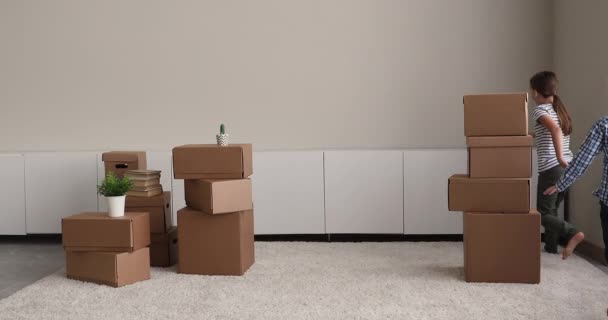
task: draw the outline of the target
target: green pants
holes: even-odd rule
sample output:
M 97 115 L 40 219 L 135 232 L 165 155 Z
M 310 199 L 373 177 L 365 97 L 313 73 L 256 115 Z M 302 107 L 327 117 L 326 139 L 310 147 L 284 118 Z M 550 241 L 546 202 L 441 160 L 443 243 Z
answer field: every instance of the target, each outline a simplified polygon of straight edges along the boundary
M 575 227 L 558 217 L 558 209 L 564 198 L 564 193 L 559 193 L 549 196 L 542 194 L 546 189 L 556 184 L 563 174 L 565 170 L 560 166 L 556 166 L 540 173 L 539 172 L 537 202 L 537 208 L 541 215 L 541 222 L 545 229 L 544 237 L 545 243 L 545 251 L 552 253 L 557 253 L 558 240 L 563 239 L 568 242 L 578 231 Z

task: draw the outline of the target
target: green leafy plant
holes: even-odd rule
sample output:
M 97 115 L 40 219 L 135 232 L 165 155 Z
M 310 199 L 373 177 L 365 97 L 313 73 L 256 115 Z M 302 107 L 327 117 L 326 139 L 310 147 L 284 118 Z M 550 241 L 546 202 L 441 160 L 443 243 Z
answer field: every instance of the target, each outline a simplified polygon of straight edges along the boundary
M 220 127 L 220 134 L 223 134 L 221 135 L 225 134 L 225 128 L 224 124 L 221 124 Z
M 132 183 L 128 177 L 119 178 L 111 171 L 102 182 L 101 185 L 97 185 L 98 193 L 101 195 L 108 197 L 123 196 L 132 189 Z

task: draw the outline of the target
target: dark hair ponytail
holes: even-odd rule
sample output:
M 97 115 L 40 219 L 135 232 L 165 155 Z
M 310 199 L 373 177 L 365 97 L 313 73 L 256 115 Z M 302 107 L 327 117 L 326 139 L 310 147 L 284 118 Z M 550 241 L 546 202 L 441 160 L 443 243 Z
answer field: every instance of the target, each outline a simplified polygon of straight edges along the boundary
M 560 126 L 564 135 L 570 135 L 572 132 L 572 121 L 565 105 L 557 94 L 557 88 L 558 80 L 556 74 L 550 71 L 543 71 L 535 74 L 530 80 L 530 85 L 532 89 L 536 91 L 545 98 L 553 97 L 553 106 L 558 116 L 560 122 Z

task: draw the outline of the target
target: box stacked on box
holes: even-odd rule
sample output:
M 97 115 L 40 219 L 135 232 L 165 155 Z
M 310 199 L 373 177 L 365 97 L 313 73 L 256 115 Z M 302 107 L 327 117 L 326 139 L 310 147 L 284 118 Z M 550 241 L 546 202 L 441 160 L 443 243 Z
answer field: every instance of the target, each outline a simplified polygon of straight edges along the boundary
M 148 246 L 150 245 L 149 218 L 148 212 L 127 212 L 124 217 L 118 218 L 109 217 L 106 213 L 82 213 L 62 219 L 62 232 L 63 244 L 66 254 L 66 273 L 68 278 L 108 285 L 118 287 L 150 279 L 150 252 Z
M 252 146 L 248 144 L 222 146 L 214 145 L 185 145 L 173 149 L 173 160 L 174 178 L 184 180 L 185 198 L 187 207 L 181 209 L 177 212 L 179 261 L 178 272 L 188 274 L 215 275 L 243 275 L 255 262 L 254 247 L 252 186 L 249 177 L 252 173 Z
M 177 261 L 177 230 L 173 226 L 171 211 L 171 192 L 162 192 L 162 187 L 160 183 L 161 171 L 155 170 L 146 170 L 147 165 L 145 152 L 112 151 L 103 154 L 105 173 L 116 172 L 118 165 L 120 174 L 129 178 L 134 186 L 127 194 L 125 204 L 126 211 L 137 212 L 147 212 L 149 216 L 149 230 L 151 242 L 149 258 L 151 266 L 158 267 L 168 267 L 174 265 Z
M 528 113 L 526 93 L 506 94 L 466 95 L 463 100 L 464 104 L 465 134 L 469 151 L 468 174 L 453 175 L 448 181 L 449 211 L 463 211 L 465 281 L 473 282 L 540 283 L 540 215 L 530 207 L 530 185 L 532 173 L 532 151 L 533 139 L 528 134 Z

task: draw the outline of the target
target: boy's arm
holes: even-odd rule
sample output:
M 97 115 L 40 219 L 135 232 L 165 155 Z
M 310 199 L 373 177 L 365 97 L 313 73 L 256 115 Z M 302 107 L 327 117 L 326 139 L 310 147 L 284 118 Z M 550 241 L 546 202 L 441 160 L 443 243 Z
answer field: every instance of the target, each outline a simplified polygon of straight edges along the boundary
M 604 135 L 605 129 L 604 131 L 599 121 L 594 126 L 586 138 L 579 152 L 567 168 L 562 178 L 557 182 L 556 186 L 557 192 L 562 192 L 572 185 L 586 171 L 600 151 L 606 138 Z

